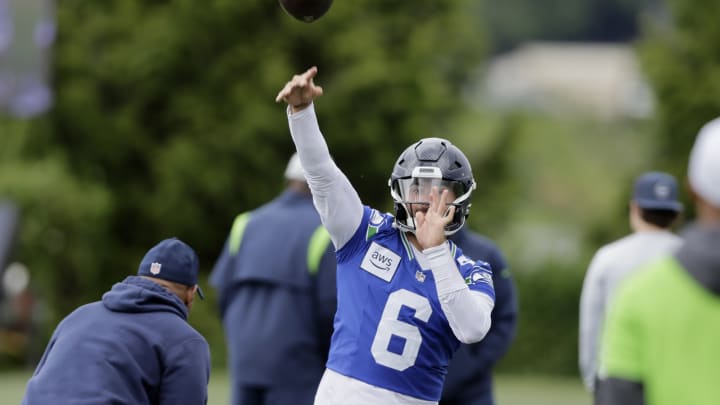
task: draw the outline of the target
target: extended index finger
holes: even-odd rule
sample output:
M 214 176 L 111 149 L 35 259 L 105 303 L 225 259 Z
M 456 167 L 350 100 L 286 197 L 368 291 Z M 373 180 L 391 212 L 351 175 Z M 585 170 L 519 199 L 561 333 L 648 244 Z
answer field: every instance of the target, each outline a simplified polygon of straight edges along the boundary
M 299 75 L 294 75 L 292 79 L 286 83 L 286 85 L 280 91 L 277 95 L 275 99 L 276 102 L 287 101 L 287 97 L 291 95 L 294 89 L 304 87 L 311 83 L 313 79 L 317 74 L 318 71 L 316 66 L 314 66 Z M 320 93 L 322 93 L 322 89 L 320 88 Z

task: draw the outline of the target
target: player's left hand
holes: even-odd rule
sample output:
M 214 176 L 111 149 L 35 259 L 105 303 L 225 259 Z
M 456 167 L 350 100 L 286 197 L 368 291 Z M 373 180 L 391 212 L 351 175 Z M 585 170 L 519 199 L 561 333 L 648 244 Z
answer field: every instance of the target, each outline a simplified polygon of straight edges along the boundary
M 451 223 L 455 212 L 455 206 L 451 205 L 447 205 L 446 200 L 448 194 L 448 190 L 444 190 L 440 193 L 437 187 L 433 187 L 430 196 L 430 205 L 426 212 L 418 211 L 415 215 L 415 221 L 416 227 L 415 236 L 422 249 L 425 249 L 441 245 L 447 241 L 444 231 L 445 226 Z

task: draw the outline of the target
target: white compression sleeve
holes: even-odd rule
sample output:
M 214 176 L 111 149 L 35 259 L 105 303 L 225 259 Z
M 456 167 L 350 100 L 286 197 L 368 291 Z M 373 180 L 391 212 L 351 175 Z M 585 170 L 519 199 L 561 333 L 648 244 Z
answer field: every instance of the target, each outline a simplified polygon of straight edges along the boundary
M 483 293 L 470 290 L 466 284 L 459 271 L 447 243 L 423 250 L 423 253 L 427 258 L 434 277 L 441 306 L 456 337 L 463 343 L 473 343 L 482 340 L 489 330 L 491 323 L 490 315 L 494 306 L 494 300 Z
M 363 210 L 361 201 L 356 191 L 345 175 L 335 164 L 331 157 L 325 140 L 320 130 L 313 104 L 301 111 L 292 114 L 289 106 L 287 111 L 290 131 L 313 196 L 314 203 L 322 221 L 329 233 L 336 249 L 340 249 L 352 236 L 362 220 Z

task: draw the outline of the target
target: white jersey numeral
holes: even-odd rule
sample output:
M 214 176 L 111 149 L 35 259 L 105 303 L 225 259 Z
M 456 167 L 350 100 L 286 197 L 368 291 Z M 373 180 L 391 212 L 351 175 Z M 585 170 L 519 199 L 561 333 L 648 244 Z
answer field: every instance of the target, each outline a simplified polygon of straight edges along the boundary
M 414 317 L 424 322 L 428 321 L 432 312 L 431 305 L 427 298 L 407 290 L 401 289 L 390 294 L 387 301 L 372 344 L 371 353 L 377 363 L 399 371 L 403 371 L 414 365 L 422 342 L 422 337 L 418 327 L 398 319 L 402 306 L 415 310 Z M 389 351 L 389 346 L 392 336 L 402 337 L 405 341 L 401 354 Z

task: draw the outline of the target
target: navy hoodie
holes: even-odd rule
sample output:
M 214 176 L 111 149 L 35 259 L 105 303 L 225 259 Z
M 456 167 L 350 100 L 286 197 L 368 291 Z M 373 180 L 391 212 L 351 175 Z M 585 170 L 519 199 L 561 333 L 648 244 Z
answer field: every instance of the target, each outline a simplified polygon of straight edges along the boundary
M 210 367 L 209 348 L 206 339 L 187 323 L 187 308 L 179 298 L 157 283 L 137 276 L 130 276 L 104 294 L 101 301 L 81 306 L 65 318 L 57 327 L 33 375 L 28 382 L 23 405 L 67 404 L 78 405 L 101 404 L 174 404 L 206 404 Z

